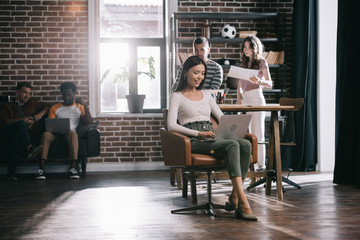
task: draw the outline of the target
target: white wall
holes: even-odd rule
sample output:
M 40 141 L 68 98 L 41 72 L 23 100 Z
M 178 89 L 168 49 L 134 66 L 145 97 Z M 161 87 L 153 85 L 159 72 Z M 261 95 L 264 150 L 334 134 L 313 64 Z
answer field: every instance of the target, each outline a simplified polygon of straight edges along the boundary
M 318 170 L 322 172 L 334 170 L 335 156 L 335 108 L 336 86 L 336 55 L 337 33 L 337 10 L 338 0 L 318 0 L 318 76 L 317 89 L 318 127 Z

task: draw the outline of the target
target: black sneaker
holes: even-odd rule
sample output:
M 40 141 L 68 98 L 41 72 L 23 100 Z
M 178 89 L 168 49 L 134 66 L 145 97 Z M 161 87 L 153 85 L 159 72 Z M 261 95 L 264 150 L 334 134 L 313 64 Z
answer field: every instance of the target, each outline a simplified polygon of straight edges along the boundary
M 46 180 L 46 178 L 45 171 L 41 169 L 40 168 L 37 172 L 37 176 L 34 178 L 37 180 Z
M 6 177 L 7 180 L 10 181 L 17 181 L 18 179 L 15 173 L 10 174 L 8 173 Z
M 69 173 L 69 178 L 72 179 L 79 179 L 80 178 L 78 173 L 75 168 L 70 168 Z
M 42 145 L 38 146 L 31 146 L 29 150 L 27 152 L 27 159 L 34 159 L 40 155 L 42 151 Z

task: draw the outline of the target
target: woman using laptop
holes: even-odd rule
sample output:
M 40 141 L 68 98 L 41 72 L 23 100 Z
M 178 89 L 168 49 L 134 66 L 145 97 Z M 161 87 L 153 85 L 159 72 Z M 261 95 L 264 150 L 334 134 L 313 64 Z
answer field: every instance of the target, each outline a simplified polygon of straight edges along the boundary
M 228 166 L 228 171 L 233 187 L 229 200 L 225 205 L 225 209 L 229 211 L 235 210 L 235 216 L 240 219 L 257 221 L 257 217 L 253 214 L 242 187 L 243 181 L 247 174 L 250 162 L 251 146 L 250 142 L 244 139 L 214 141 L 215 134 L 211 126 L 210 117 L 211 113 L 219 120 L 223 114 L 212 97 L 201 90 L 206 76 L 206 65 L 202 59 L 196 56 L 192 56 L 185 61 L 178 86 L 174 93 L 170 96 L 170 103 L 168 117 L 168 127 L 169 131 L 175 131 L 187 135 L 191 137 L 191 145 L 193 153 L 200 153 L 214 156 L 216 158 L 225 158 Z M 178 119 L 180 124 L 176 123 Z

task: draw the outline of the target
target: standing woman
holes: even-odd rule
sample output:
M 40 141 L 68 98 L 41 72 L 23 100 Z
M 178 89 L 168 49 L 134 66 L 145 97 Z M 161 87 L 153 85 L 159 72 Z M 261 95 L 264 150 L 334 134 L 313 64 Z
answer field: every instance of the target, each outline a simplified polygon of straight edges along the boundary
M 191 148 L 193 153 L 197 153 L 209 155 L 226 160 L 228 172 L 233 186 L 233 189 L 228 201 L 225 205 L 225 209 L 229 211 L 235 210 L 235 216 L 240 219 L 256 221 L 257 217 L 253 214 L 242 187 L 243 185 L 243 180 L 246 176 L 250 163 L 251 145 L 249 141 L 245 139 L 214 141 L 215 134 L 211 125 L 210 117 L 211 113 L 219 120 L 223 114 L 211 95 L 201 90 L 204 84 L 207 70 L 205 62 L 197 56 L 192 56 L 185 61 L 178 85 L 175 91 L 171 96 L 168 117 L 168 127 L 169 131 L 175 131 L 191 137 Z
M 250 78 L 251 82 L 248 82 L 242 85 L 239 83 L 237 89 L 237 100 L 236 104 L 263 106 L 266 104 L 262 89 L 264 88 L 272 88 L 272 82 L 267 61 L 262 56 L 263 50 L 263 46 L 260 40 L 252 34 L 244 39 L 241 45 L 240 60 L 240 66 L 244 68 L 259 70 L 258 75 Z M 246 114 L 252 114 L 250 125 L 250 132 L 256 136 L 259 142 L 265 142 L 265 112 L 255 112 Z M 257 170 L 263 170 L 266 168 L 265 159 L 265 144 L 258 145 L 258 155 Z

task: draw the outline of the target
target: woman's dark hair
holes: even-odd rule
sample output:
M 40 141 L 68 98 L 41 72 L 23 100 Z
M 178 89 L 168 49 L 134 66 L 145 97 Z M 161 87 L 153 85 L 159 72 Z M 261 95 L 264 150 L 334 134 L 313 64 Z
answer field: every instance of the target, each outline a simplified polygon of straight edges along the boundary
M 62 83 L 60 87 L 60 91 L 63 92 L 64 90 L 71 89 L 74 94 L 77 90 L 77 88 L 75 84 L 71 82 L 65 82 L 63 83 Z
M 262 59 L 260 59 L 263 52 L 263 46 L 261 42 L 257 37 L 253 35 L 250 35 L 244 39 L 241 45 L 240 62 L 240 66 L 246 68 L 248 68 L 249 61 L 250 59 L 246 56 L 244 52 L 245 42 L 249 42 L 251 49 L 255 50 L 254 51 L 254 58 L 251 64 L 250 69 L 259 69 L 260 61 Z
M 179 82 L 177 87 L 175 91 L 176 92 L 184 90 L 187 86 L 187 80 L 185 77 L 185 73 L 186 73 L 193 67 L 201 64 L 204 65 L 205 69 L 205 73 L 203 81 L 202 81 L 197 89 L 202 89 L 202 88 L 205 83 L 206 74 L 207 70 L 207 67 L 205 63 L 200 57 L 196 56 L 191 56 L 186 60 L 182 67 L 182 70 Z
M 30 83 L 26 82 L 21 82 L 17 84 L 16 89 L 16 90 L 20 90 L 24 87 L 32 89 L 32 85 L 31 87 Z

